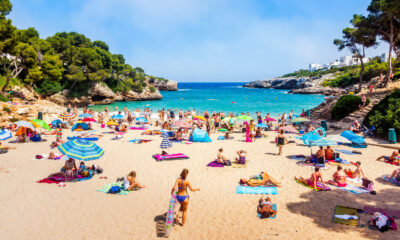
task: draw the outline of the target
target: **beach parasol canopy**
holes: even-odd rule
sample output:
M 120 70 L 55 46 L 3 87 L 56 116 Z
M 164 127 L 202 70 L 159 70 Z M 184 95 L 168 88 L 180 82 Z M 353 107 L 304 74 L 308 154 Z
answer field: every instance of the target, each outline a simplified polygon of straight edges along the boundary
M 85 118 L 81 121 L 86 122 L 96 122 L 96 120 L 92 118 Z
M 0 139 L 1 141 L 6 140 L 12 137 L 12 134 L 10 130 L 8 129 L 2 129 L 0 132 Z
M 299 133 L 297 129 L 294 127 L 290 125 L 286 125 L 288 126 L 285 126 L 282 128 L 285 132 L 298 134 Z
M 167 134 L 163 134 L 163 138 L 161 143 L 160 146 L 161 149 L 167 149 L 173 146 L 172 145 L 172 144 L 169 139 Z
M 306 118 L 302 117 L 297 117 L 299 118 L 295 118 L 290 121 L 293 123 L 298 123 L 305 122 L 309 122 L 310 120 Z
M 180 120 L 173 123 L 174 128 L 175 127 L 187 128 L 191 128 L 192 126 L 189 120 Z
M 260 123 L 256 125 L 256 127 L 265 128 L 267 128 L 269 126 L 264 123 Z
M 338 145 L 338 143 L 334 141 L 324 138 L 322 138 L 320 139 L 315 141 L 311 141 L 309 144 L 309 146 L 331 146 Z
M 66 156 L 80 161 L 86 161 L 99 159 L 104 154 L 104 150 L 94 143 L 90 141 L 80 139 L 76 139 L 67 142 L 59 146 L 58 148 L 61 153 Z
M 149 117 L 153 120 L 159 120 L 160 118 L 157 114 L 153 114 Z
M 272 118 L 265 118 L 264 121 L 271 122 L 273 122 L 277 120 L 273 118 Z
M 107 125 L 112 126 L 110 125 L 119 126 L 117 125 L 119 124 L 114 121 L 109 121 L 108 120 Z
M 245 115 L 241 115 L 237 117 L 236 118 L 236 119 L 245 121 L 252 120 L 253 120 L 253 118 L 249 116 Z
M 40 127 L 46 130 L 50 131 L 51 129 L 49 125 L 44 121 L 40 119 L 34 119 L 30 121 L 34 126 L 38 128 Z
M 138 122 L 145 122 L 143 123 L 147 122 L 147 119 L 143 117 L 137 117 L 135 120 Z
M 16 124 L 18 128 L 23 127 L 33 129 L 35 128 L 33 124 L 27 121 L 19 121 L 14 124 Z
M 75 114 L 73 113 L 64 112 L 60 114 L 59 113 L 59 118 L 64 119 L 71 119 L 75 117 Z
M 330 135 L 325 138 L 325 139 L 337 142 L 338 143 L 346 143 L 351 144 L 352 142 L 344 137 L 343 137 L 339 135 Z
M 206 120 L 203 116 L 197 115 L 193 117 L 193 120 L 197 120 L 206 121 Z
M 229 117 L 226 117 L 221 120 L 227 122 L 228 122 L 233 118 Z
M 115 115 L 114 115 L 110 118 L 113 119 L 122 119 L 125 117 L 123 115 L 119 114 Z
M 84 118 L 93 118 L 92 114 L 86 113 L 82 113 L 84 114 L 81 114 L 77 117 Z

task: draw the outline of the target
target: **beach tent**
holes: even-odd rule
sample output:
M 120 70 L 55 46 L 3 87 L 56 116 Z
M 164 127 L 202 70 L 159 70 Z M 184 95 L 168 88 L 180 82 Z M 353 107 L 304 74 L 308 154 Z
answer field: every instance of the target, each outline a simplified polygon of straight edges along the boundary
M 191 137 L 191 141 L 196 142 L 210 142 L 212 141 L 208 135 L 206 131 L 196 128 L 193 132 L 193 136 Z
M 351 144 L 346 144 L 346 145 L 357 148 L 366 148 L 367 146 L 367 145 L 363 137 L 359 136 L 353 132 L 348 130 L 344 131 L 339 135 L 351 141 Z
M 83 131 L 84 130 L 88 130 L 89 128 L 88 124 L 84 123 L 75 123 L 72 128 L 71 130 L 74 131 L 77 129 L 75 128 L 81 127 Z
M 62 122 L 63 123 L 60 119 L 57 119 L 51 122 L 52 128 L 57 128 L 61 127 Z

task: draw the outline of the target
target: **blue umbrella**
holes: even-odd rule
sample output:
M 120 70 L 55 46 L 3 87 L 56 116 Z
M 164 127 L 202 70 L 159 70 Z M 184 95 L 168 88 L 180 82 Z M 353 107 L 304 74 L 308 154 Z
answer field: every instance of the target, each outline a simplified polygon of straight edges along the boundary
M 135 119 L 137 122 L 147 122 L 147 119 L 143 117 L 139 117 Z
M 256 125 L 256 127 L 265 128 L 269 127 L 264 123 L 260 123 Z
M 309 146 L 331 146 L 338 145 L 338 143 L 334 141 L 324 138 L 314 141 L 310 141 Z
M 84 114 L 81 114 L 77 117 L 84 118 L 93 118 L 92 114 L 86 113 L 82 113 Z
M 119 114 L 115 115 L 114 115 L 110 118 L 113 119 L 122 119 L 125 117 L 123 115 Z
M 72 140 L 65 143 L 58 147 L 58 148 L 62 154 L 68 156 L 66 157 L 73 158 L 73 159 L 86 161 L 99 159 L 104 154 L 104 150 L 94 143 L 90 141 L 79 139 L 75 139 L 77 140 Z
M 2 131 L 0 133 L 0 140 L 6 140 L 12 137 L 12 134 L 10 130 L 6 129 L 2 129 Z

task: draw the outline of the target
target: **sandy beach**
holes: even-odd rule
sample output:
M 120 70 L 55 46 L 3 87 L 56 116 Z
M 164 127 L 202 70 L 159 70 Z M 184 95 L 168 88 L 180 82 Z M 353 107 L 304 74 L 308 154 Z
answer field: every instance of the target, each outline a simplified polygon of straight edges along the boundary
M 292 143 L 285 146 L 283 156 L 274 155 L 279 149 L 271 142 L 277 133 L 267 131 L 268 137 L 260 139 L 253 143 L 245 143 L 243 134 L 234 133 L 234 140 L 217 141 L 218 133 L 211 134 L 212 143 L 175 144 L 167 152 L 172 153 L 180 152 L 188 155 L 191 159 L 157 162 L 151 156 L 160 152 L 159 146 L 162 140 L 161 136 L 140 136 L 141 131 L 129 130 L 122 140 L 110 140 L 113 136 L 107 134 L 96 143 L 106 151 L 102 159 L 86 163 L 100 165 L 104 170 L 103 174 L 94 176 L 90 181 L 66 183 L 66 187 L 60 187 L 56 184 L 40 184 L 35 182 L 57 171 L 65 164 L 62 160 L 35 160 L 35 155 L 49 153 L 49 143 L 54 140 L 56 136 L 46 136 L 47 142 L 36 143 L 10 144 L 18 148 L 0 156 L 0 235 L 1 239 L 157 239 L 163 234 L 165 214 L 168 208 L 171 188 L 183 168 L 189 168 L 188 179 L 194 188 L 200 187 L 200 192 L 189 193 L 190 197 L 188 217 L 185 227 L 175 225 L 170 235 L 169 239 L 361 239 L 398 239 L 398 232 L 390 231 L 383 234 L 378 231 L 332 223 L 333 209 L 337 204 L 361 209 L 366 204 L 397 210 L 400 191 L 398 187 L 378 179 L 381 175 L 390 173 L 397 167 L 374 160 L 379 156 L 391 154 L 392 150 L 373 146 L 361 150 L 362 155 L 341 155 L 348 161 L 361 161 L 363 169 L 367 177 L 374 181 L 374 185 L 377 195 L 364 194 L 356 195 L 335 189 L 327 192 L 315 192 L 293 181 L 294 176 L 310 177 L 312 168 L 297 166 L 295 160 L 290 160 L 285 156 L 297 154 L 310 154 L 310 148 Z M 277 219 L 258 219 L 256 209 L 260 195 L 235 194 L 235 189 L 240 178 L 247 178 L 262 171 L 266 171 L 283 185 L 278 191 L 279 195 L 272 195 L 272 201 L 278 205 Z M 137 180 L 147 187 L 133 192 L 128 195 L 110 195 L 95 190 L 126 175 L 133 170 L 137 171 Z M 243 149 L 247 151 L 250 162 L 246 168 L 210 168 L 205 166 L 216 157 L 217 151 L 221 146 L 228 158 L 233 159 L 236 151 Z M 337 167 L 327 165 L 329 169 L 321 171 L 325 180 L 329 180 Z M 128 140 L 142 137 L 154 141 L 142 144 L 129 143 Z M 361 223 L 366 224 L 370 215 L 362 214 Z M 69 130 L 64 130 L 64 137 L 75 135 Z M 289 140 L 294 140 L 294 135 L 288 135 Z M 98 133 L 105 131 L 97 127 Z M 108 179 L 99 179 L 107 175 Z

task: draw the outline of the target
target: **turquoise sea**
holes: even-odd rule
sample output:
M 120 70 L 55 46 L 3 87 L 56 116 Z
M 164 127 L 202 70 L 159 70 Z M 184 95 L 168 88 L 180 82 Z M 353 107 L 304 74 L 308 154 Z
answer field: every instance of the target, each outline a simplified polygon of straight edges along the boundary
M 232 112 L 238 114 L 242 112 L 249 112 L 253 115 L 258 111 L 265 115 L 269 112 L 273 117 L 286 111 L 287 115 L 293 109 L 295 114 L 300 114 L 303 109 L 307 110 L 316 106 L 324 101 L 324 96 L 318 95 L 288 94 L 288 90 L 265 89 L 258 89 L 242 88 L 243 83 L 178 83 L 178 91 L 162 91 L 163 100 L 149 101 L 119 102 L 107 106 L 111 112 L 117 106 L 121 110 L 126 106 L 131 110 L 138 108 L 142 109 L 148 107 L 154 111 L 164 108 L 167 109 L 187 110 L 193 108 L 198 111 L 208 110 L 210 112 L 214 111 L 219 112 Z M 99 111 L 104 110 L 105 105 L 97 105 L 90 108 Z

